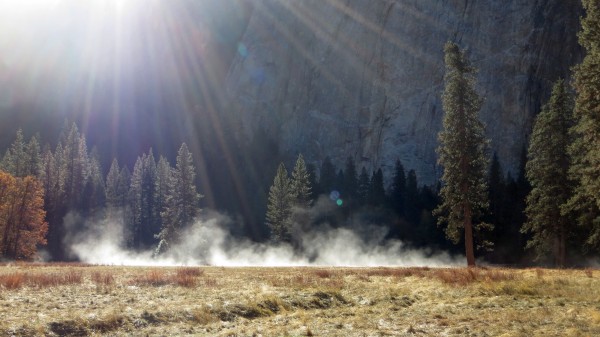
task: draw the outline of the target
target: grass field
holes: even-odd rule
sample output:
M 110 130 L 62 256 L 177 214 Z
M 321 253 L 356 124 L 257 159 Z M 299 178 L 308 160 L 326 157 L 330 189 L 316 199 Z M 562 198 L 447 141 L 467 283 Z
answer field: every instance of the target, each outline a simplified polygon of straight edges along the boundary
M 516 270 L 489 268 L 482 269 L 376 268 L 304 268 L 134 267 L 34 264 L 0 265 L 0 336 L 98 336 L 102 335 L 163 336 L 193 335 L 198 336 L 600 336 L 600 270 L 557 270 L 535 269 Z

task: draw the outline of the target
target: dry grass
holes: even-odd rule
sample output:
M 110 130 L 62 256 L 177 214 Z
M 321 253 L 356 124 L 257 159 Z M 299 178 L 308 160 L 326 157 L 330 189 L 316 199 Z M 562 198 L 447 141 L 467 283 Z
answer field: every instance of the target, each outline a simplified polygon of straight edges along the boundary
M 600 335 L 600 279 L 596 270 L 503 269 L 487 268 L 218 268 L 211 267 L 147 268 L 96 266 L 12 264 L 0 268 L 0 336 L 99 336 L 110 335 L 159 336 L 167 335 L 220 336 L 433 336 L 443 335 L 508 336 L 591 336 Z
M 33 273 L 23 272 L 12 273 L 4 275 L 0 275 L 0 286 L 4 289 L 19 289 L 25 286 L 40 289 L 68 285 L 74 285 L 81 284 L 83 280 L 83 277 L 81 272 L 69 269 L 62 273 L 43 273 L 37 272 Z
M 24 286 L 25 280 L 25 274 L 21 273 L 11 273 L 4 275 L 0 275 L 0 286 L 1 288 L 10 290 L 19 289 Z

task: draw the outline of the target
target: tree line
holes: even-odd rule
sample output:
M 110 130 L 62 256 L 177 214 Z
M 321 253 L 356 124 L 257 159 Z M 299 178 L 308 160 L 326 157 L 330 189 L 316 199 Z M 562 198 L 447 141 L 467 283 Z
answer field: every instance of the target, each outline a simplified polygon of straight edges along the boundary
M 573 82 L 574 96 L 565 80 L 560 79 L 554 84 L 550 98 L 536 117 L 528 149 L 525 168 L 526 177 L 531 187 L 525 198 L 525 220 L 520 232 L 529 236 L 525 247 L 533 252 L 538 260 L 550 260 L 553 265 L 562 267 L 568 264 L 577 263 L 576 259 L 597 251 L 600 246 L 600 149 L 600 47 L 600 6 L 597 1 L 583 0 L 586 15 L 582 20 L 582 29 L 579 34 L 579 42 L 586 52 L 583 62 L 573 68 Z M 491 199 L 498 195 L 487 195 L 488 183 L 485 178 L 488 161 L 486 150 L 488 141 L 485 137 L 484 127 L 477 117 L 483 101 L 475 90 L 475 70 L 462 50 L 454 43 L 448 42 L 445 47 L 445 58 L 446 70 L 443 98 L 444 116 L 443 129 L 440 133 L 439 162 L 444 169 L 442 179 L 441 202 L 436 211 L 439 224 L 445 225 L 447 237 L 456 243 L 464 236 L 465 248 L 468 266 L 475 266 L 474 247 L 490 247 L 483 231 L 493 229 L 493 224 L 485 221 L 484 217 L 490 206 Z
M 10 258 L 33 258 L 36 245 L 47 244 L 50 256 L 55 260 L 66 260 L 71 258 L 67 249 L 65 239 L 74 233 L 84 230 L 84 221 L 77 221 L 68 228 L 65 219 L 68 213 L 78 214 L 83 219 L 104 219 L 122 222 L 125 230 L 124 240 L 129 248 L 136 249 L 154 248 L 159 253 L 166 251 L 169 246 L 177 242 L 182 229 L 191 224 L 198 214 L 200 194 L 196 192 L 195 169 L 192 156 L 184 142 L 180 147 L 174 168 L 163 155 L 156 161 L 151 149 L 137 159 L 131 172 L 127 166 L 120 167 L 115 158 L 105 179 L 96 150 L 88 151 L 85 135 L 80 133 L 75 123 L 61 133 L 58 143 L 54 151 L 47 144 L 42 151 L 35 135 L 26 143 L 22 130 L 18 130 L 14 141 L 0 163 L 1 178 L 0 199 L 2 203 L 0 229 L 3 229 L 1 255 Z M 29 227 L 28 232 L 20 236 L 21 241 L 36 242 L 29 245 L 21 245 L 16 238 L 24 231 L 12 233 L 15 227 Z M 23 205 L 17 214 L 11 205 L 18 201 Z M 13 220 L 28 218 L 24 214 L 31 214 L 29 217 L 36 220 Z M 27 251 L 21 252 L 13 247 L 22 247 Z M 12 246 L 5 244 L 11 240 Z
M 329 156 L 325 158 L 318 170 L 314 164 L 306 164 L 300 153 L 290 173 L 284 163 L 280 163 L 269 191 L 265 223 L 271 232 L 271 240 L 278 242 L 294 242 L 294 226 L 301 225 L 302 229 L 318 229 L 322 223 L 334 227 L 376 225 L 387 227 L 388 238 L 401 240 L 414 247 L 429 247 L 457 251 L 437 226 L 434 211 L 440 204 L 439 186 L 427 186 L 419 183 L 415 170 L 406 170 L 400 160 L 396 161 L 392 175 L 387 180 L 380 167 L 369 174 L 365 167 L 358 171 L 353 157 L 348 157 L 343 167 L 337 168 Z M 529 188 L 523 171 L 516 180 L 511 174 L 505 175 L 495 154 L 486 178 L 491 190 L 486 192 L 492 206 L 484 213 L 485 220 L 496 225 L 495 230 L 486 239 L 505 249 L 486 252 L 486 259 L 499 263 L 519 263 L 525 258 L 523 249 L 524 235 L 519 232 L 524 220 L 524 198 Z

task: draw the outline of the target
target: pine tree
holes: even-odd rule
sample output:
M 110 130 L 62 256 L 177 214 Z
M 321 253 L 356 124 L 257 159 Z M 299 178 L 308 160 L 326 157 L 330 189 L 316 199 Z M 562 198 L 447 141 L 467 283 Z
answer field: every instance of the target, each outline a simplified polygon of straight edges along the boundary
M 530 142 L 526 167 L 527 177 L 533 188 L 527 197 L 527 205 L 526 210 L 527 220 L 522 229 L 523 233 L 531 232 L 532 236 L 526 247 L 534 249 L 540 258 L 550 251 L 553 252 L 555 265 L 562 267 L 566 262 L 566 246 L 569 227 L 573 221 L 567 215 L 561 215 L 560 207 L 572 196 L 571 183 L 568 177 L 568 170 L 570 166 L 570 160 L 567 150 L 572 141 L 568 131 L 572 124 L 572 102 L 565 82 L 561 79 L 554 86 L 549 103 L 543 107 L 541 112 L 536 118 Z
M 362 167 L 361 172 L 358 178 L 358 185 L 357 194 L 358 202 L 359 206 L 363 206 L 367 204 L 369 196 L 369 192 L 371 188 L 370 184 L 370 180 L 367 171 L 365 167 Z
M 57 182 L 55 162 L 54 156 L 51 151 L 49 146 L 45 147 L 45 148 L 41 158 L 41 164 L 40 179 L 44 192 L 44 209 L 49 210 L 53 208 L 51 204 L 54 201 L 52 200 L 53 194 L 53 189 Z
M 119 185 L 120 181 L 120 169 L 117 158 L 113 159 L 113 160 L 106 179 L 106 189 L 105 187 L 106 195 L 106 204 L 110 212 L 111 210 L 115 210 L 125 205 L 120 204 L 123 199 L 121 195 L 120 196 L 121 190 Z
M 15 177 L 23 177 L 27 175 L 27 147 L 25 143 L 23 133 L 21 129 L 18 129 L 16 135 L 15 141 L 14 141 L 9 149 L 6 153 L 4 157 L 2 166 L 4 170 L 10 174 Z
M 142 189 L 143 163 L 142 157 L 138 157 L 134 165 L 131 177 L 131 184 L 129 190 L 130 202 L 129 206 L 131 210 L 133 223 L 130 229 L 130 234 L 129 243 L 134 249 L 139 249 L 141 245 L 142 215 L 143 211 L 142 206 L 142 198 L 143 200 Z
M 380 167 L 377 171 L 373 172 L 370 182 L 370 186 L 369 203 L 372 206 L 382 206 L 385 202 L 386 194 L 385 194 L 383 173 Z
M 333 191 L 336 178 L 335 166 L 333 164 L 330 157 L 326 157 L 322 164 L 320 171 L 319 180 L 319 194 L 323 194 L 328 195 Z
M 600 3 L 596 0 L 582 0 L 586 15 L 582 20 L 582 29 L 578 35 L 580 45 L 584 47 L 586 54 L 581 64 L 574 68 L 574 86 L 576 93 L 574 115 L 576 124 L 572 129 L 575 139 L 569 148 L 569 152 L 572 158 L 572 165 L 569 171 L 570 178 L 576 183 L 573 195 L 564 207 L 563 212 L 573 214 L 577 219 L 577 224 L 591 229 L 586 244 L 591 247 L 600 247 L 600 121 L 598 108 L 600 104 L 600 43 Z
M 290 233 L 289 229 L 290 223 L 291 209 L 293 198 L 291 187 L 291 183 L 285 166 L 282 162 L 278 168 L 273 184 L 270 188 L 266 216 L 266 225 L 270 228 L 272 235 L 272 240 L 278 242 L 290 240 Z
M 318 189 L 319 189 L 316 172 L 316 167 L 314 164 L 310 163 L 306 165 L 309 177 L 310 199 L 313 200 L 318 196 Z
M 464 229 L 465 247 L 468 266 L 475 266 L 474 243 L 473 232 L 485 227 L 480 223 L 473 226 L 473 220 L 477 219 L 488 207 L 486 175 L 488 161 L 485 155 L 485 151 L 487 144 L 484 127 L 478 118 L 478 114 L 482 104 L 482 100 L 475 91 L 475 70 L 470 64 L 463 51 L 454 43 L 449 42 L 444 46 L 446 68 L 444 93 L 442 97 L 445 114 L 443 121 L 443 130 L 439 133 L 440 145 L 438 149 L 439 163 L 444 169 L 442 180 L 444 184 L 441 190 L 442 202 L 435 212 L 439 215 L 439 223 L 447 225 L 446 234 L 454 243 L 458 243 L 461 235 L 461 230 Z
M 406 220 L 414 226 L 418 225 L 420 217 L 419 200 L 419 194 L 418 183 L 416 174 L 415 170 L 410 170 L 408 173 L 406 183 L 405 202 L 404 206 L 405 212 L 405 216 Z
M 297 159 L 295 166 L 292 172 L 292 176 L 290 184 L 291 189 L 291 193 L 294 201 L 294 204 L 303 207 L 310 207 L 311 203 L 312 203 L 310 185 L 310 177 L 308 172 L 302 155 L 300 154 Z
M 99 156 L 96 148 L 94 148 L 89 158 L 88 169 L 88 178 L 85 184 L 83 194 L 83 210 L 86 215 L 91 215 L 103 208 L 106 200 L 105 187 L 104 179 L 103 179 Z
M 396 211 L 399 216 L 404 216 L 405 212 L 404 213 L 405 208 L 404 206 L 405 202 L 406 186 L 406 178 L 404 168 L 402 164 L 399 159 L 395 162 L 395 167 L 392 185 L 391 188 L 391 198 L 392 208 Z
M 353 157 L 348 157 L 345 164 L 344 173 L 344 181 L 342 190 L 344 191 L 345 198 L 350 202 L 357 198 L 358 182 L 358 175 L 354 161 Z
M 131 197 L 131 207 L 133 218 L 132 244 L 136 248 L 141 248 L 144 246 L 154 245 L 155 236 L 160 230 L 160 215 L 156 200 L 156 188 L 157 174 L 156 163 L 151 149 L 148 154 L 144 154 L 136 160 L 131 179 L 130 193 Z
M 186 144 L 184 142 L 178 152 L 176 160 L 176 166 L 173 172 L 171 181 L 169 185 L 169 194 L 166 200 L 166 206 L 164 210 L 161 214 L 162 220 L 162 228 L 160 232 L 156 237 L 159 241 L 156 252 L 159 254 L 168 250 L 170 246 L 178 243 L 180 239 L 181 231 L 192 223 L 199 213 L 199 201 L 202 196 L 197 192 L 195 182 L 195 169 L 192 156 Z
M 63 174 L 64 189 L 67 206 L 72 209 L 77 209 L 81 206 L 83 190 L 89 173 L 87 147 L 85 137 L 80 134 L 76 124 L 73 123 L 66 137 L 62 143 L 62 155 L 61 166 L 62 164 L 61 174 Z
M 165 210 L 167 197 L 169 193 L 169 184 L 172 178 L 172 169 L 168 161 L 164 156 L 160 156 L 157 166 L 156 191 L 156 198 L 157 208 L 161 213 Z M 162 216 L 160 219 L 160 226 L 162 229 Z
M 344 177 L 345 175 L 343 169 L 339 169 L 336 175 L 333 186 L 333 190 L 339 192 L 342 197 L 345 198 L 346 196 L 344 189 L 344 183 L 345 179 Z
M 25 176 L 30 176 L 39 177 L 42 165 L 41 161 L 40 150 L 40 146 L 36 136 L 33 136 L 30 140 L 26 147 L 25 172 Z
M 495 220 L 491 223 L 497 224 L 504 223 L 502 218 L 504 199 L 506 185 L 503 174 L 501 165 L 497 155 L 495 152 L 492 158 L 488 179 L 489 185 L 488 198 L 489 196 L 491 218 Z

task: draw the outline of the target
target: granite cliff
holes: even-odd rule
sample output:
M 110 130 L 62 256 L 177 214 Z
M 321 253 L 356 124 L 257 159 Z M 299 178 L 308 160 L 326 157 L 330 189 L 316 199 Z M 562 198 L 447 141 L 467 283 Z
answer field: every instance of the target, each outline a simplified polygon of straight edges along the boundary
M 421 183 L 434 184 L 441 171 L 436 162 L 437 135 L 443 114 L 440 96 L 443 89 L 443 44 L 450 39 L 465 48 L 474 65 L 479 68 L 478 90 L 486 99 L 480 116 L 486 124 L 492 151 L 497 153 L 505 170 L 513 173 L 518 169 L 520 156 L 528 138 L 533 119 L 548 96 L 552 82 L 561 77 L 568 77 L 570 68 L 582 56 L 575 37 L 579 28 L 580 4 L 574 0 L 307 0 L 265 0 L 256 2 L 227 78 L 230 117 L 235 121 L 234 134 L 242 141 L 251 139 L 257 130 L 262 128 L 279 143 L 280 151 L 291 158 L 301 151 L 308 160 L 318 164 L 328 155 L 341 166 L 347 156 L 354 156 L 358 167 L 381 167 L 390 174 L 396 159 L 400 158 L 407 169 L 415 169 Z

